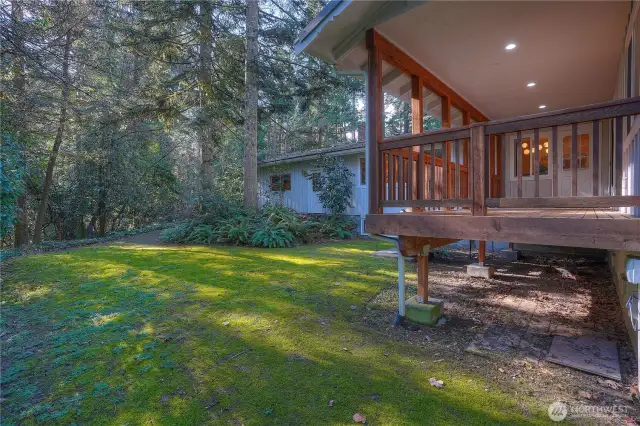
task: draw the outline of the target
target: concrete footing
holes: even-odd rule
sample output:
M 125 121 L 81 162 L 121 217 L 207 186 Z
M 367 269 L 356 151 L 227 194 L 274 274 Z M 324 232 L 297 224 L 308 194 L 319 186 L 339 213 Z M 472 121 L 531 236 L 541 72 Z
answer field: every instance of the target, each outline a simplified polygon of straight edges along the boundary
M 489 279 L 493 277 L 496 269 L 492 266 L 475 263 L 476 264 L 471 264 L 467 265 L 467 276 Z
M 501 256 L 507 260 L 516 261 L 520 259 L 521 255 L 520 251 L 512 249 L 513 248 L 509 248 L 507 249 L 501 250 Z
M 425 325 L 435 325 L 444 312 L 444 305 L 443 301 L 436 299 L 430 299 L 425 303 L 420 303 L 416 296 L 407 299 L 405 306 L 405 318 L 412 322 Z

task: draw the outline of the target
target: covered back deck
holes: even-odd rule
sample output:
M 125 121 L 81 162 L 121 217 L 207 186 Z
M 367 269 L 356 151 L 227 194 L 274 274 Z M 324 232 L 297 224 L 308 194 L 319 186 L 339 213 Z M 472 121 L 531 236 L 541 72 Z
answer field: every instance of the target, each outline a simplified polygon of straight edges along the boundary
M 630 195 L 637 152 L 634 148 L 640 122 L 634 119 L 640 112 L 640 97 L 631 97 L 518 117 L 489 120 L 485 115 L 410 56 L 372 28 L 367 32 L 366 43 L 368 54 L 369 184 L 369 213 L 366 220 L 366 231 L 373 234 L 389 234 L 407 238 L 447 241 L 465 239 L 638 251 L 640 247 L 640 219 L 634 218 L 632 207 L 640 206 L 640 196 Z M 409 105 L 403 136 L 394 136 L 399 130 L 385 128 L 389 120 L 385 117 L 402 109 L 402 101 Z M 439 121 L 440 129 L 425 131 L 424 126 L 431 120 Z

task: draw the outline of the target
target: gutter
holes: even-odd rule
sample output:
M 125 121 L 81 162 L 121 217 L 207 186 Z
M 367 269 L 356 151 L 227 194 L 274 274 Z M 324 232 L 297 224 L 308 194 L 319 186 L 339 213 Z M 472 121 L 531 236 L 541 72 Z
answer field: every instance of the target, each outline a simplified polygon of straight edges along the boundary
M 297 38 L 295 42 L 294 54 L 297 55 L 306 49 L 306 48 L 316 37 L 322 30 L 326 24 L 330 22 L 346 8 L 351 2 L 351 0 L 331 0 L 305 28 Z

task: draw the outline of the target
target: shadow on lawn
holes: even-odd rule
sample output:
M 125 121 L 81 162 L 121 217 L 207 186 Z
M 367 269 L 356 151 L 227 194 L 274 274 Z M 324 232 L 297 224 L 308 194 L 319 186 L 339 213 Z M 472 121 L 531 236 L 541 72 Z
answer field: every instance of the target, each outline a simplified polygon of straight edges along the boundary
M 76 405 L 85 412 L 70 411 L 53 420 L 63 422 L 76 420 L 119 424 L 123 422 L 194 423 L 214 421 L 290 424 L 346 423 L 357 410 L 368 416 L 368 424 L 493 424 L 502 422 L 541 423 L 540 418 L 527 419 L 519 416 L 516 402 L 498 393 L 485 393 L 484 383 L 470 372 L 448 371 L 446 363 L 431 366 L 427 372 L 419 363 L 424 351 L 401 342 L 391 341 L 372 330 L 355 329 L 349 324 L 357 319 L 362 302 L 392 282 L 394 262 L 369 256 L 373 244 L 344 243 L 337 246 L 320 246 L 281 250 L 263 250 L 240 248 L 168 248 L 136 250 L 133 246 L 98 247 L 61 254 L 38 256 L 39 278 L 50 280 L 64 272 L 64 283 L 49 282 L 51 298 L 36 298 L 31 302 L 43 304 L 38 310 L 16 299 L 10 304 L 8 317 L 26 319 L 39 313 L 71 319 L 59 328 L 34 330 L 41 339 L 47 331 L 54 336 L 86 329 L 84 340 L 55 339 L 27 361 L 35 371 L 25 376 L 17 373 L 16 380 L 35 381 L 50 413 L 75 394 L 85 395 Z M 88 350 L 55 365 L 60 350 L 75 345 Z M 2 421 L 16 421 L 20 411 L 13 408 L 10 394 Z M 427 381 L 432 376 L 443 378 L 448 385 L 442 390 L 434 390 Z M 109 398 L 120 395 L 106 407 L 97 383 L 107 383 Z M 10 286 L 26 285 L 28 275 L 17 274 Z M 78 365 L 89 365 L 89 371 L 77 371 Z M 172 360 L 176 368 L 162 367 Z M 328 407 L 328 400 L 335 400 L 334 408 Z M 11 359 L 3 371 L 17 362 Z

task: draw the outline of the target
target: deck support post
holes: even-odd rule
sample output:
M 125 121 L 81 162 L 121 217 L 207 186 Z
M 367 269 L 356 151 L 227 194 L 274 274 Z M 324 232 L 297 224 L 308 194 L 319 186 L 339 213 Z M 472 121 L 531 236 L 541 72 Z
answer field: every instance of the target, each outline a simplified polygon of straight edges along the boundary
M 482 266 L 484 266 L 486 251 L 486 241 L 479 241 L 478 256 L 478 264 Z
M 428 300 L 428 266 L 430 246 L 426 245 L 423 249 L 421 254 L 417 255 L 417 279 L 418 277 L 416 302 L 421 303 L 426 303 Z

